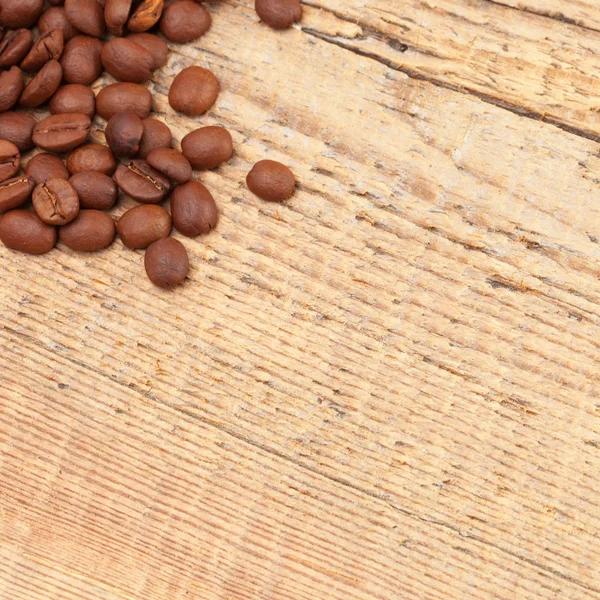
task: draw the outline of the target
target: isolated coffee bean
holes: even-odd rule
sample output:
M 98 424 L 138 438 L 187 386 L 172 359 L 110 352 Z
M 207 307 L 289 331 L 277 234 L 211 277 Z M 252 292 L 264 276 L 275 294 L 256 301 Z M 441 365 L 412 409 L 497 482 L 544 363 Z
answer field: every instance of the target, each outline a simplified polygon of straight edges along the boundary
M 149 164 L 156 169 L 172 180 L 177 183 L 184 183 L 188 181 L 192 178 L 192 167 L 186 158 L 177 150 L 170 148 L 158 148 L 149 153 L 146 159 Z
M 0 182 L 0 214 L 13 209 L 20 207 L 30 198 L 34 188 L 34 181 L 25 175 L 22 175 L 17 177 Z
M 146 272 L 151 282 L 160 287 L 168 289 L 175 287 L 183 283 L 189 271 L 189 261 L 186 249 L 181 242 L 173 238 L 167 237 L 153 242 L 148 248 L 146 252 L 144 262 Z
M 115 155 L 120 156 L 130 156 L 134 155 L 138 152 L 140 143 L 143 133 L 143 124 L 141 119 L 134 113 L 119 113 L 110 118 L 105 129 L 105 136 L 107 144 Z
M 78 35 L 74 37 L 65 45 L 61 59 L 61 66 L 63 67 L 64 79 L 66 83 L 86 85 L 90 85 L 99 77 L 102 72 L 101 54 L 103 45 L 101 41 L 93 37 Z
M 0 217 L 0 241 L 8 248 L 19 251 L 32 254 L 43 254 L 49 252 L 54 247 L 57 237 L 56 228 L 43 222 L 34 211 L 23 210 L 12 210 Z
M 126 82 L 122 82 L 109 85 L 102 89 L 98 94 L 96 98 L 96 112 L 105 119 L 108 120 L 114 115 L 121 112 L 132 112 L 143 119 L 147 117 L 152 107 L 152 97 L 150 92 L 145 88 L 139 84 Z
M 13 66 L 8 71 L 0 72 L 0 112 L 7 111 L 15 105 L 19 98 L 23 90 L 24 85 L 22 72 L 20 68 Z
M 63 39 L 65 44 L 71 39 L 81 32 L 68 21 L 68 20 L 63 6 L 54 6 L 45 10 L 41 16 L 37 24 L 40 34 L 50 32 L 56 29 L 60 29 L 63 34 Z
M 132 32 L 144 32 L 152 28 L 157 23 L 161 16 L 164 6 L 164 0 L 144 0 L 136 9 L 128 21 L 128 29 Z
M 34 127 L 33 134 L 33 142 L 39 148 L 46 151 L 58 153 L 70 150 L 80 145 L 86 140 L 89 135 L 91 127 L 91 123 L 90 118 L 85 115 L 72 113 L 74 114 L 64 114 L 52 115 L 42 120 Z
M 170 190 L 170 181 L 164 175 L 153 168 L 145 161 L 137 159 L 121 165 L 117 169 L 115 175 L 115 179 L 120 190 L 132 198 L 140 202 L 150 204 L 156 204 L 163 200 Z
M 198 38 L 202 35 L 210 28 L 211 22 L 211 16 L 207 9 L 203 6 L 191 0 L 178 0 L 166 6 L 160 21 L 160 31 L 167 39 L 173 42 L 182 43 L 188 42 Z
M 199 182 L 191 181 L 175 188 L 170 200 L 173 223 L 176 229 L 186 236 L 193 237 L 208 233 L 216 226 L 218 219 L 218 210 L 215 202 L 209 190 Z
M 102 50 L 101 57 L 102 63 L 106 71 L 116 79 L 122 81 L 138 83 L 142 83 L 150 78 L 153 61 L 152 55 L 143 47 L 127 38 L 114 38 L 105 44 Z
M 104 12 L 101 6 L 96 0 L 65 0 L 64 7 L 67 18 L 71 24 L 85 34 L 91 36 L 98 38 L 104 34 L 105 29 Z
M 41 69 L 27 85 L 20 96 L 19 104 L 25 108 L 33 108 L 39 106 L 51 98 L 58 88 L 62 79 L 62 68 L 59 62 L 55 60 L 51 60 L 44 65 Z
M 95 108 L 96 98 L 93 91 L 86 86 L 79 84 L 69 84 L 59 88 L 52 98 L 49 105 L 51 114 L 77 113 L 87 115 L 91 120 L 95 113 Z
M 59 229 L 59 239 L 70 249 L 81 252 L 91 252 L 103 249 L 110 245 L 114 240 L 116 233 L 115 223 L 111 216 L 103 212 L 96 210 L 81 210 L 76 219 Z
M 18 29 L 20 30 L 7 32 L 0 43 L 0 69 L 6 69 L 12 66 L 18 65 L 28 53 L 33 45 L 33 35 L 30 30 L 26 29 Z
M 168 148 L 171 146 L 173 139 L 172 133 L 168 126 L 161 121 L 156 119 L 148 118 L 143 121 L 143 133 L 138 153 L 138 157 L 145 159 L 151 151 L 157 148 Z
M 50 178 L 44 183 L 38 184 L 33 191 L 32 199 L 35 211 L 43 222 L 53 225 L 63 225 L 72 221 L 78 215 L 80 206 L 78 197 L 74 189 L 67 180 L 58 178 Z
M 104 15 L 106 26 L 110 33 L 116 36 L 122 35 L 124 27 L 128 20 L 132 4 L 132 0 L 107 0 L 104 9 Z
M 12 142 L 18 148 L 21 153 L 29 151 L 34 146 L 32 138 L 34 128 L 37 123 L 33 117 L 24 113 L 12 112 L 0 113 L 0 138 Z
M 16 30 L 22 28 L 31 28 L 37 21 L 43 9 L 43 0 L 2 0 L 0 3 L 0 24 L 4 26 L 7 30 Z
M 62 160 L 58 157 L 54 155 L 46 153 L 39 153 L 29 160 L 25 168 L 25 174 L 34 180 L 35 184 L 45 183 L 48 179 L 52 178 L 69 179 L 69 174 Z
M 269 26 L 276 29 L 284 29 L 290 26 L 295 22 L 300 20 L 302 16 L 302 7 L 299 0 L 255 0 L 255 9 L 259 17 Z
M 102 173 L 95 171 L 79 172 L 72 176 L 69 181 L 77 193 L 79 197 L 81 207 L 86 209 L 109 210 L 114 206 L 118 198 L 118 189 L 116 184 L 112 178 Z
M 85 171 L 96 171 L 108 175 L 113 175 L 117 165 L 115 157 L 111 151 L 107 146 L 101 144 L 91 143 L 79 147 L 72 151 L 68 157 L 66 163 L 67 169 L 71 175 Z
M 153 61 L 151 69 L 153 71 L 160 68 L 166 64 L 169 50 L 166 42 L 157 36 L 149 33 L 135 33 L 127 36 L 127 39 L 136 43 L 146 49 L 151 54 Z
M 264 200 L 276 202 L 282 201 L 289 198 L 293 195 L 296 185 L 294 176 L 291 170 L 286 166 L 276 161 L 268 160 L 262 160 L 255 164 L 246 179 L 248 187 L 254 194 Z
M 24 71 L 33 72 L 37 71 L 50 60 L 58 60 L 62 53 L 64 44 L 62 30 L 56 29 L 40 36 L 20 65 Z
M 11 142 L 0 139 L 0 182 L 2 182 L 13 177 L 18 172 L 21 162 L 20 152 L 16 146 Z
M 231 135 L 225 128 L 217 126 L 207 126 L 193 131 L 186 135 L 181 142 L 182 152 L 194 169 L 202 170 L 215 168 L 230 159 L 233 153 L 233 143 Z
M 169 103 L 173 109 L 188 116 L 195 116 L 204 112 L 213 105 L 218 95 L 219 89 L 219 84 L 217 79 L 213 73 L 201 67 L 192 66 L 183 70 L 176 76 L 171 85 L 168 97 Z
M 158 205 L 146 204 L 148 205 L 138 205 L 125 212 L 118 221 L 117 226 L 117 231 L 124 245 L 131 249 L 141 249 L 146 248 L 155 241 L 162 238 L 168 237 L 172 228 L 172 222 L 171 217 L 165 209 Z

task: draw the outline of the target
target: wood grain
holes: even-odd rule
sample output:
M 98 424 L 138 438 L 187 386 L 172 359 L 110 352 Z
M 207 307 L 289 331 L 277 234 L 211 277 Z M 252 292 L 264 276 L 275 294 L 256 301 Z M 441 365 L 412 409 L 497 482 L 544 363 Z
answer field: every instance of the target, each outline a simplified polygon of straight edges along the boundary
M 421 79 L 314 35 L 315 28 L 350 37 L 356 31 L 349 2 L 348 15 L 308 9 L 302 27 L 276 33 L 259 24 L 249 1 L 213 5 L 214 27 L 193 46 L 174 47 L 168 66 L 150 82 L 157 111 L 179 138 L 199 124 L 220 123 L 231 129 L 237 152 L 230 164 L 200 177 L 213 191 L 222 212 L 218 229 L 205 238 L 183 240 L 191 256 L 190 282 L 174 294 L 155 289 L 143 276 L 143 253 L 125 250 L 120 243 L 86 257 L 60 246 L 49 256 L 31 258 L 0 249 L 3 283 L 0 316 L 0 597 L 15 599 L 347 599 L 600 599 L 597 563 L 600 519 L 599 282 L 598 144 L 464 93 Z M 204 117 L 189 119 L 175 115 L 164 98 L 173 74 L 190 63 L 212 68 L 223 85 L 217 105 Z M 284 205 L 265 204 L 249 194 L 242 182 L 251 165 L 262 157 L 282 160 L 298 174 L 299 192 Z
M 570 0 L 566 3 L 561 0 L 488 0 L 496 3 L 512 7 L 518 9 L 538 14 L 542 16 L 596 30 L 600 30 L 600 16 L 598 12 L 598 7 L 594 0 Z

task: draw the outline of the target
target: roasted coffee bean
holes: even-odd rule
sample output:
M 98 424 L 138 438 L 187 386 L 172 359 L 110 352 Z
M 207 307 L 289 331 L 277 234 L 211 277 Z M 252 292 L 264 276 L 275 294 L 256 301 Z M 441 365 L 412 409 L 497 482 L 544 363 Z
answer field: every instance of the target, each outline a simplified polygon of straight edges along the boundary
M 43 254 L 49 252 L 55 245 L 57 237 L 56 228 L 43 222 L 36 213 L 28 210 L 12 210 L 4 214 L 0 219 L 0 240 L 7 248 L 31 254 Z
M 91 127 L 91 123 L 90 118 L 85 115 L 73 113 L 71 114 L 64 114 L 52 115 L 42 120 L 34 127 L 33 134 L 33 141 L 36 146 L 43 150 L 59 153 L 73 149 L 80 145 L 86 140 L 89 135 Z
M 145 88 L 138 84 L 125 82 L 108 85 L 98 93 L 96 100 L 96 110 L 98 114 L 107 120 L 117 113 L 124 112 L 132 112 L 143 119 L 147 117 L 152 107 L 152 97 L 150 92 Z
M 104 13 L 103 9 L 96 0 L 65 0 L 64 8 L 67 18 L 71 24 L 85 34 L 91 36 L 98 38 L 104 34 L 105 28 Z
M 170 289 L 183 283 L 189 271 L 189 261 L 186 249 L 181 242 L 173 238 L 167 237 L 153 242 L 147 249 L 144 260 L 145 268 L 147 274 L 152 283 L 162 288 Z
M 39 153 L 28 161 L 25 170 L 25 174 L 33 179 L 36 185 L 44 183 L 50 178 L 69 179 L 69 174 L 62 160 L 58 157 L 54 155 L 46 153 Z
M 70 249 L 81 252 L 91 252 L 100 250 L 110 245 L 114 240 L 116 233 L 115 223 L 111 216 L 98 210 L 81 210 L 76 219 L 59 229 L 59 239 Z
M 182 153 L 190 163 L 194 169 L 202 170 L 215 168 L 230 159 L 233 153 L 233 144 L 231 135 L 225 128 L 217 126 L 208 126 L 193 131 L 186 135 L 181 141 Z
M 110 175 L 114 174 L 116 167 L 116 160 L 110 149 L 106 146 L 101 144 L 92 143 L 81 146 L 73 151 L 67 158 L 66 165 L 68 170 L 71 175 L 81 172 L 88 171 L 94 171 Z
M 188 181 L 192 178 L 192 167 L 188 161 L 179 151 L 169 148 L 158 148 L 149 153 L 146 159 L 150 165 L 177 183 L 184 183 Z
M 219 89 L 219 84 L 217 79 L 213 73 L 201 67 L 191 66 L 183 70 L 176 76 L 171 85 L 168 97 L 169 103 L 173 109 L 188 116 L 195 116 L 204 112 L 213 105 L 218 95 Z
M 43 222 L 53 225 L 64 225 L 72 221 L 78 215 L 80 206 L 77 194 L 72 186 L 67 180 L 58 178 L 50 178 L 44 183 L 38 184 L 33 191 L 32 199 L 35 211 Z
M 255 9 L 258 15 L 266 24 L 275 29 L 284 29 L 289 27 L 295 22 L 300 20 L 302 16 L 302 7 L 299 0 L 255 0 Z
M 0 3 L 0 24 L 10 30 L 16 30 L 22 28 L 31 28 L 37 21 L 42 12 L 43 6 L 43 0 L 2 0 Z
M 71 24 L 67 18 L 64 7 L 60 6 L 53 6 L 44 11 L 39 20 L 37 25 L 41 35 L 56 29 L 60 29 L 63 34 L 63 39 L 65 44 L 71 39 L 80 33 L 78 29 Z
M 130 156 L 134 155 L 138 152 L 140 143 L 143 133 L 143 121 L 134 113 L 119 113 L 110 118 L 107 124 L 105 131 L 106 142 L 114 154 L 118 156 Z
M 127 36 L 127 39 L 132 41 L 138 44 L 147 50 L 153 58 L 152 71 L 160 68 L 166 64 L 168 56 L 168 47 L 165 41 L 157 36 L 149 33 L 135 33 Z
M 92 119 L 95 113 L 95 107 L 96 99 L 92 90 L 86 86 L 79 84 L 69 84 L 59 88 L 52 98 L 49 105 L 51 114 L 77 113 L 86 115 Z
M 41 35 L 35 43 L 30 51 L 20 65 L 23 70 L 30 72 L 36 72 L 50 60 L 58 60 L 62 54 L 64 42 L 63 41 L 63 33 L 59 28 Z
M 278 202 L 288 199 L 293 195 L 296 185 L 294 176 L 291 170 L 286 166 L 278 162 L 270 160 L 262 160 L 255 164 L 246 179 L 248 187 L 251 191 L 263 200 Z
M 19 207 L 25 203 L 30 198 L 34 188 L 34 181 L 25 175 L 23 175 L 4 181 L 0 183 L 0 214 Z
M 18 148 L 21 153 L 31 150 L 34 146 L 32 138 L 34 128 L 37 123 L 33 117 L 24 113 L 10 112 L 0 113 L 0 138 L 12 142 Z
M 11 142 L 0 139 L 0 183 L 14 176 L 18 172 L 21 162 L 20 152 L 16 146 Z
M 164 7 L 164 0 L 144 0 L 136 9 L 128 21 L 128 29 L 132 32 L 145 32 L 154 26 L 160 18 Z
M 143 120 L 143 133 L 138 154 L 139 157 L 145 159 L 151 151 L 157 148 L 167 148 L 171 146 L 173 138 L 171 131 L 167 125 L 156 119 L 150 118 Z
M 117 226 L 117 231 L 124 245 L 131 249 L 141 249 L 146 248 L 155 241 L 162 238 L 168 237 L 172 228 L 172 222 L 171 217 L 165 209 L 158 205 L 139 205 L 129 210 L 122 215 L 118 221 Z
M 95 38 L 81 35 L 77 35 L 70 40 L 65 46 L 61 60 L 61 64 L 63 68 L 65 82 L 75 84 L 90 85 L 99 77 L 102 72 L 101 54 L 103 45 L 101 41 Z
M 18 65 L 28 53 L 33 45 L 33 35 L 29 29 L 20 29 L 19 30 L 6 33 L 0 44 L 0 68 L 6 69 L 12 66 Z
M 148 204 L 154 204 L 158 203 L 164 199 L 170 190 L 170 181 L 161 173 L 150 166 L 147 162 L 138 159 L 130 161 L 129 163 L 120 165 L 117 169 L 115 175 L 115 179 L 120 190 L 132 198 L 140 202 Z
M 218 210 L 215 202 L 209 190 L 202 184 L 196 181 L 191 181 L 175 188 L 170 200 L 173 223 L 176 229 L 186 236 L 192 237 L 208 233 L 216 226 L 218 219 Z
M 70 178 L 69 181 L 79 196 L 80 206 L 87 209 L 108 210 L 114 206 L 118 197 L 118 189 L 116 184 L 112 178 L 102 173 L 98 172 L 87 171 L 77 173 Z
M 24 85 L 22 72 L 20 68 L 13 66 L 8 71 L 0 72 L 0 112 L 7 111 L 15 105 L 19 98 L 23 90 Z
M 107 28 L 114 36 L 121 36 L 123 32 L 124 27 L 128 20 L 132 4 L 132 0 L 107 0 L 104 9 L 104 16 Z
M 191 41 L 198 38 L 202 35 L 210 28 L 211 22 L 210 14 L 205 7 L 190 0 L 177 0 L 165 7 L 160 23 L 160 31 L 166 38 L 172 42 L 182 43 Z
M 153 62 L 152 55 L 144 48 L 138 44 L 126 38 L 114 38 L 106 43 L 102 49 L 101 58 L 105 70 L 117 80 L 137 83 L 141 83 L 150 79 Z
M 20 105 L 26 108 L 33 108 L 39 106 L 51 98 L 58 88 L 62 79 L 62 68 L 59 62 L 55 60 L 51 60 L 44 65 L 41 69 L 27 85 L 23 91 L 19 101 Z

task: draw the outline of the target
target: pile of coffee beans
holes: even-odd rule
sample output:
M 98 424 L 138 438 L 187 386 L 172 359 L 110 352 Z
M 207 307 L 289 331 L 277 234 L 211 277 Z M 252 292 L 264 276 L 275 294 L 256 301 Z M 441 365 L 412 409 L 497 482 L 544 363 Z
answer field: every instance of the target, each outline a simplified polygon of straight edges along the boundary
M 0 241 L 10 249 L 39 255 L 52 251 L 58 239 L 72 251 L 94 252 L 109 246 L 118 235 L 127 249 L 146 249 L 144 264 L 148 277 L 155 285 L 169 289 L 182 283 L 188 274 L 189 262 L 185 246 L 170 236 L 173 227 L 185 236 L 194 237 L 208 233 L 217 226 L 219 212 L 211 192 L 194 177 L 194 172 L 217 168 L 233 156 L 233 137 L 221 126 L 205 126 L 187 133 L 176 150 L 169 126 L 151 116 L 152 96 L 143 84 L 167 62 L 169 47 L 163 38 L 173 43 L 186 43 L 198 38 L 211 27 L 211 15 L 201 0 L 49 0 L 50 7 L 42 0 L 0 0 Z M 197 65 L 184 68 L 173 80 L 168 95 L 169 106 L 188 117 L 201 115 L 214 105 L 219 93 L 219 81 L 212 72 Z M 284 164 L 264 159 L 254 166 L 246 178 L 248 188 L 262 200 L 278 202 L 291 198 L 296 185 L 293 173 Z M 300 0 L 255 0 L 256 13 L 269 27 L 284 29 L 302 17 Z M 123 194 L 140 203 L 115 220 L 109 213 Z M 94 94 L 90 86 L 105 72 L 117 80 Z M 89 143 L 92 121 L 104 130 L 106 144 Z M 47 105 L 50 114 L 39 121 L 26 111 Z M 35 149 L 39 150 L 23 165 L 23 156 Z M 170 212 L 162 205 L 169 200 Z

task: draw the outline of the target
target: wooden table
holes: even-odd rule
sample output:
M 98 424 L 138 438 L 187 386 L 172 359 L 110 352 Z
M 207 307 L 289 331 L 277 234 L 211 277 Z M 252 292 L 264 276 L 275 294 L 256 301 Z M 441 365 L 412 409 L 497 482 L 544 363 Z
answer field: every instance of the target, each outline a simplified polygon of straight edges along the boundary
M 34 258 L 0 249 L 0 598 L 8 600 L 533 600 L 600 599 L 600 281 L 600 157 L 600 8 L 596 0 L 322 0 L 306 2 L 302 26 L 276 33 L 258 22 L 250 0 L 229 0 L 211 5 L 214 27 L 193 46 L 174 46 L 168 66 L 150 82 L 157 110 L 178 138 L 199 125 L 221 123 L 233 133 L 237 154 L 228 165 L 199 177 L 212 189 L 222 212 L 219 227 L 207 237 L 183 240 L 191 255 L 190 281 L 174 294 L 154 288 L 143 273 L 143 253 L 125 250 L 120 242 L 95 255 L 74 254 L 61 245 L 50 255 Z M 175 115 L 164 98 L 173 74 L 193 63 L 213 69 L 223 84 L 218 103 L 207 115 L 192 120 Z M 282 205 L 265 204 L 247 191 L 243 180 L 252 163 L 263 158 L 279 159 L 292 167 L 300 182 L 294 199 Z

